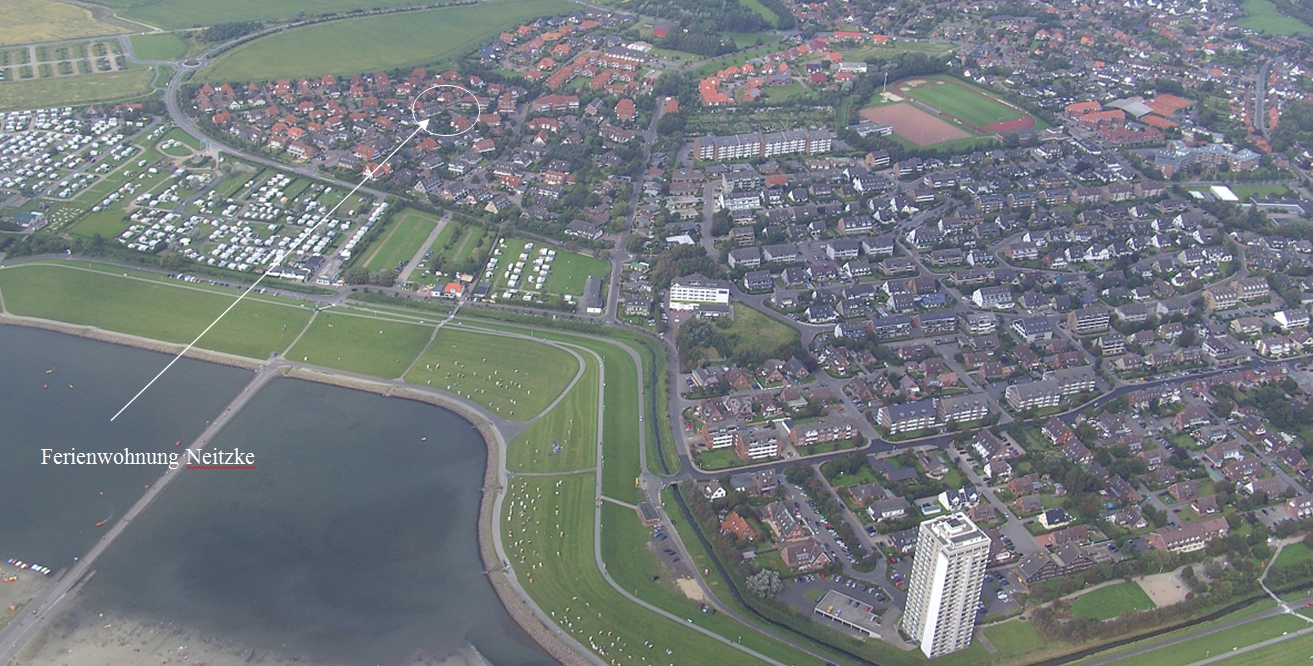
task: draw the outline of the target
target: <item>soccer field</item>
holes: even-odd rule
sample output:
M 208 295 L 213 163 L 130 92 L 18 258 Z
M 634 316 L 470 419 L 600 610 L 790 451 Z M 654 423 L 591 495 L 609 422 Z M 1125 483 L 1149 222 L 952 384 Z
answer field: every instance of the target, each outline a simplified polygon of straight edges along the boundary
M 1072 604 L 1072 614 L 1077 617 L 1089 617 L 1100 620 L 1110 619 L 1129 611 L 1140 611 L 1154 608 L 1153 602 L 1137 583 L 1127 582 L 1104 587 L 1077 597 Z
M 996 123 L 1022 118 L 1026 115 L 991 98 L 981 91 L 974 90 L 959 81 L 945 77 L 936 77 L 927 80 L 926 84 L 912 88 L 906 94 L 913 98 L 931 106 L 965 123 L 981 128 Z
M 211 82 L 254 81 L 380 71 L 450 62 L 462 54 L 484 44 L 492 36 L 532 18 L 571 11 L 578 7 L 562 0 L 494 0 L 477 5 L 410 12 L 336 21 L 285 31 L 244 44 L 219 57 L 211 68 L 199 75 L 202 80 Z

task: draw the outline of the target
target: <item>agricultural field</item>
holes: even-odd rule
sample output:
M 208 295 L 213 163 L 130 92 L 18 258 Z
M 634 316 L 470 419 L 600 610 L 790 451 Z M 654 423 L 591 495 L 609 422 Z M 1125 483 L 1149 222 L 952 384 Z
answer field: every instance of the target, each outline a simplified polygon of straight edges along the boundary
M 122 33 L 124 29 L 95 19 L 91 11 L 77 6 L 53 0 L 5 0 L 0 6 L 0 45 L 26 44 Z
M 189 343 L 238 297 L 238 291 L 210 288 L 143 273 L 106 272 L 70 264 L 41 263 L 15 265 L 0 270 L 0 290 L 7 310 L 13 314 L 43 318 L 175 343 Z M 310 320 L 311 309 L 302 304 L 260 296 L 247 297 L 198 343 L 198 347 L 259 359 L 285 350 Z
M 577 374 L 579 365 L 575 358 L 562 349 L 534 341 L 492 333 L 476 332 L 463 327 L 448 324 L 440 329 L 435 339 L 404 379 L 412 384 L 443 388 L 450 384 L 469 394 L 470 398 L 499 414 L 509 415 L 513 410 L 526 420 L 539 414 L 567 387 Z
M 292 21 L 302 14 L 306 17 L 362 9 L 404 7 L 416 3 L 399 0 L 299 0 L 295 3 L 267 2 L 260 0 L 226 0 L 219 2 L 204 0 L 102 0 L 98 3 L 116 8 L 119 16 L 167 30 L 190 28 L 196 25 L 207 26 L 223 23 L 257 20 L 268 22 Z
M 1077 617 L 1088 617 L 1100 620 L 1104 620 L 1116 617 L 1126 612 L 1149 610 L 1155 607 L 1153 602 L 1138 584 L 1131 582 L 1126 582 L 1104 587 L 1077 597 L 1072 604 L 1072 614 Z
M 286 354 L 289 359 L 391 380 L 400 377 L 415 358 L 420 355 L 432 336 L 434 326 L 324 311 L 319 313 L 301 338 Z
M 1313 28 L 1302 21 L 1282 14 L 1271 0 L 1244 0 L 1241 7 L 1249 15 L 1238 22 L 1243 26 L 1258 31 L 1281 35 L 1292 35 L 1313 32 Z
M 221 56 L 200 78 L 210 82 L 255 81 L 292 77 L 358 73 L 428 65 L 446 62 L 487 41 L 489 37 L 531 18 L 574 10 L 576 6 L 562 0 L 493 0 L 478 5 L 411 12 L 330 22 L 287 31 L 252 41 Z M 335 44 L 328 51 L 318 47 L 323 44 Z
M 150 92 L 153 73 L 150 69 L 139 69 L 104 73 L 91 76 L 79 76 L 46 80 L 17 80 L 0 83 L 0 111 L 80 105 L 141 97 Z
M 157 34 L 133 35 L 130 39 L 133 51 L 138 59 L 152 61 L 175 61 L 183 58 L 192 50 L 192 45 L 174 33 L 160 33 Z
M 396 215 L 386 236 L 378 242 L 366 264 L 367 271 L 375 272 L 402 267 L 411 260 L 440 221 L 437 217 L 414 209 L 404 209 Z

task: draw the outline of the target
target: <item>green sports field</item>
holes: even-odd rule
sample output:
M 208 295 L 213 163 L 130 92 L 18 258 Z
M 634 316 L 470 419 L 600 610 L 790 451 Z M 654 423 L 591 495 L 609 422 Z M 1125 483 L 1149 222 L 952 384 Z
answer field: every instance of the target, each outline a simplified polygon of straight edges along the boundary
M 561 0 L 494 0 L 474 6 L 439 9 L 336 21 L 291 30 L 255 40 L 220 56 L 212 67 L 200 74 L 203 80 L 213 82 L 273 80 L 279 78 L 380 71 L 449 62 L 484 43 L 492 36 L 532 18 L 576 10 L 578 6 Z
M 406 381 L 413 384 L 445 389 L 447 385 L 457 386 L 473 400 L 510 419 L 526 420 L 539 414 L 568 386 L 578 372 L 579 363 L 566 351 L 540 342 L 490 333 L 476 332 L 448 323 L 438 333 L 433 342 L 406 377 Z M 511 411 L 517 412 L 515 417 L 510 416 Z
M 95 269 L 43 262 L 39 264 L 23 264 L 0 269 L 0 295 L 10 313 L 102 328 L 106 330 L 176 343 L 190 343 L 239 296 L 236 290 L 220 290 L 138 273 L 128 277 Z M 246 298 L 199 342 L 197 347 L 261 359 L 273 352 L 282 352 L 305 326 L 311 314 L 309 307 L 280 302 L 263 295 Z
M 391 228 L 386 236 L 377 243 L 377 248 L 369 248 L 373 253 L 366 265 L 367 270 L 372 272 L 393 269 L 400 262 L 409 262 L 439 222 L 438 217 L 413 209 L 403 209 L 395 220 L 391 224 Z
M 980 127 L 996 123 L 1023 118 L 1024 114 L 994 100 L 983 91 L 951 77 L 929 77 L 927 85 L 914 88 L 905 93 L 900 90 L 899 94 L 906 94 L 966 123 Z
M 376 319 L 367 317 L 322 311 L 313 321 L 303 336 L 286 355 L 289 359 L 387 379 L 399 378 L 428 343 L 433 331 L 431 326 Z
M 1089 617 L 1103 621 L 1118 616 L 1125 612 L 1147 610 L 1155 607 L 1152 601 L 1137 583 L 1127 582 L 1102 588 L 1077 597 L 1072 604 L 1072 613 L 1077 617 Z

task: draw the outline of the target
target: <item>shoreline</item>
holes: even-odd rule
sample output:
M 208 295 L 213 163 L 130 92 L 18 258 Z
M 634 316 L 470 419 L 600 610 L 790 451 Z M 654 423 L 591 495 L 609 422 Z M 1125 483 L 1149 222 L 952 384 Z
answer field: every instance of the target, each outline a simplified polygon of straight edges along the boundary
M 397 387 L 382 380 L 364 379 L 304 368 L 291 367 L 281 374 L 287 377 L 425 403 L 452 411 L 472 425 L 484 441 L 487 454 L 477 528 L 479 549 L 486 576 L 503 607 L 517 625 L 551 656 L 565 666 L 589 666 L 591 662 L 560 640 L 549 626 L 534 614 L 528 601 L 515 592 L 496 553 L 493 537 L 496 498 L 502 490 L 497 473 L 502 453 L 500 433 L 480 415 L 458 401 L 445 399 L 441 396 Z M 0 324 L 40 329 L 156 352 L 177 354 L 187 346 L 85 326 L 0 312 Z M 266 363 L 254 359 L 193 347 L 183 356 L 193 359 L 256 371 Z

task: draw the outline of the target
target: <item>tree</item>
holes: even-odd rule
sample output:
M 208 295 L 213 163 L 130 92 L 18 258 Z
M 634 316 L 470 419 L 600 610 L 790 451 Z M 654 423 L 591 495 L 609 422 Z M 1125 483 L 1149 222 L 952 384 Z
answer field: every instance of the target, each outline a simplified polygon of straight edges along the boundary
M 783 584 L 777 571 L 770 569 L 763 569 L 757 573 L 747 577 L 746 582 L 750 592 L 762 598 L 769 598 L 774 596 L 783 590 Z

